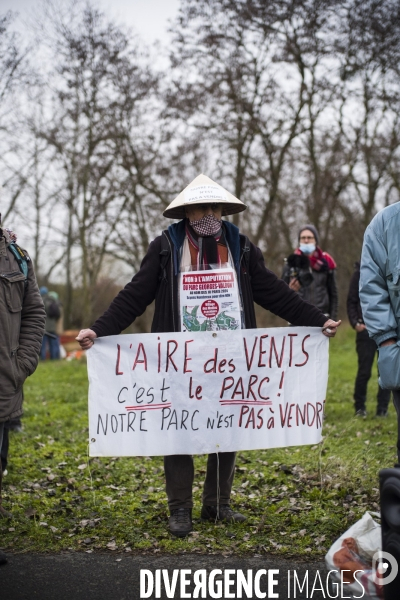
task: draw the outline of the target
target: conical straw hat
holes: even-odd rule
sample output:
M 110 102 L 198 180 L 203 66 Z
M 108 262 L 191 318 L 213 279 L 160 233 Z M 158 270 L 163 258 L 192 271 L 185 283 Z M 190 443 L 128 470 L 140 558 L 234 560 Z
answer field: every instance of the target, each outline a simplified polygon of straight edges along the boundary
M 246 205 L 218 184 L 205 175 L 200 174 L 173 200 L 163 213 L 165 217 L 177 219 L 185 218 L 185 207 L 197 204 L 214 203 L 218 203 L 222 205 L 222 216 L 238 213 L 244 211 L 247 207 Z

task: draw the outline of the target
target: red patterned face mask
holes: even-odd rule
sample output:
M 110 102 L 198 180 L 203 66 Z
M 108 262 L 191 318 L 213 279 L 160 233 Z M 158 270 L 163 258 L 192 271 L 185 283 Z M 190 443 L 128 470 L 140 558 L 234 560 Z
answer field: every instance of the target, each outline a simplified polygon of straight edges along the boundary
M 220 231 L 221 227 L 221 220 L 217 219 L 212 213 L 208 215 L 204 216 L 200 219 L 195 221 L 191 221 L 190 224 L 193 228 L 196 233 L 200 236 L 214 236 Z

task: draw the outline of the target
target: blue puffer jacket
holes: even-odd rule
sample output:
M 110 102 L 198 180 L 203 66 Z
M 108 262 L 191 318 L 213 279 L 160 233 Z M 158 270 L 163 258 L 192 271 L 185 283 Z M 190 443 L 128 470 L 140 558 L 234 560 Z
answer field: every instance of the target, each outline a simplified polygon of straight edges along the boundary
M 379 212 L 370 223 L 365 233 L 361 260 L 360 281 L 360 298 L 363 315 L 370 337 L 374 339 L 378 346 L 387 339 L 394 338 L 398 340 L 396 345 L 386 346 L 379 349 L 379 369 L 382 386 L 389 389 L 400 389 L 400 217 L 400 201 Z

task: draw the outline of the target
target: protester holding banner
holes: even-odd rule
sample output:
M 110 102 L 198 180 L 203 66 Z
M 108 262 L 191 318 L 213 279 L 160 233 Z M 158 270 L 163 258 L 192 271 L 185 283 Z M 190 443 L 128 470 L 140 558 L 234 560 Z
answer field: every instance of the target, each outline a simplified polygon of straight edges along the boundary
M 108 309 L 91 328 L 82 330 L 77 338 L 84 350 L 89 349 L 97 337 L 119 334 L 144 312 L 147 306 L 155 299 L 155 311 L 151 332 L 185 332 L 249 329 L 257 328 L 253 301 L 298 326 L 320 326 L 327 337 L 333 337 L 340 322 L 330 320 L 317 308 L 306 302 L 265 267 L 261 251 L 229 221 L 222 221 L 222 216 L 238 213 L 246 209 L 246 205 L 206 176 L 200 175 L 192 181 L 164 211 L 164 217 L 182 220 L 173 224 L 152 242 L 138 272 L 113 301 Z M 202 518 L 207 520 L 244 521 L 245 517 L 229 506 L 235 466 L 235 452 L 209 453 L 203 495 Z M 169 525 L 171 533 L 182 538 L 192 530 L 192 488 L 194 476 L 193 457 L 188 455 L 169 455 L 164 458 L 168 502 L 171 514 Z
M 282 279 L 305 300 L 317 307 L 327 316 L 336 319 L 338 308 L 338 293 L 336 279 L 336 264 L 333 258 L 319 247 L 319 235 L 315 225 L 307 224 L 300 228 L 298 235 L 299 245 L 287 259 L 282 275 Z

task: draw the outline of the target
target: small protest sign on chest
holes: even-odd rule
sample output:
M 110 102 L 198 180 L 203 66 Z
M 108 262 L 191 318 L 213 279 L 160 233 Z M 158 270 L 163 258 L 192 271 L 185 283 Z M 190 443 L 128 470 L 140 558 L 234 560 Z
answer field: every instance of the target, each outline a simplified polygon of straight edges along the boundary
M 181 275 L 180 298 L 181 332 L 206 331 L 235 330 L 241 328 L 241 315 L 238 290 L 234 268 L 227 267 L 222 269 L 207 271 L 189 271 Z

